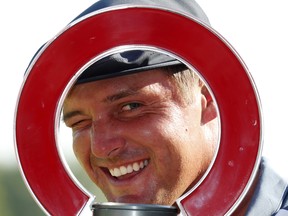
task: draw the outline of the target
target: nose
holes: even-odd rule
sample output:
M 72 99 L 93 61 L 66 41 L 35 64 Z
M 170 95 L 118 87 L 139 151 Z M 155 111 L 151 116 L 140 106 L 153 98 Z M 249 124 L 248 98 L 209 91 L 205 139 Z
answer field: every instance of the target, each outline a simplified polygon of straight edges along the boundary
M 91 136 L 90 135 L 91 141 L 91 151 L 94 156 L 98 158 L 111 158 L 116 156 L 122 152 L 125 146 L 125 140 L 122 135 L 120 131 L 121 131 L 113 121 L 104 122 L 103 120 L 97 120 L 99 121 L 94 121 L 92 125 Z

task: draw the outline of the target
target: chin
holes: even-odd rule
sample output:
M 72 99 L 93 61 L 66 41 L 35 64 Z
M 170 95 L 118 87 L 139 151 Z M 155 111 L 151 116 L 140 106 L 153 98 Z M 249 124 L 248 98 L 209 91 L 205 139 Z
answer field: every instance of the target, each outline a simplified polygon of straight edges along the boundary
M 113 202 L 122 203 L 127 203 L 142 204 L 155 204 L 153 203 L 152 203 L 147 200 L 137 196 L 131 195 L 126 195 L 126 196 L 115 198 L 117 199 L 113 199 Z

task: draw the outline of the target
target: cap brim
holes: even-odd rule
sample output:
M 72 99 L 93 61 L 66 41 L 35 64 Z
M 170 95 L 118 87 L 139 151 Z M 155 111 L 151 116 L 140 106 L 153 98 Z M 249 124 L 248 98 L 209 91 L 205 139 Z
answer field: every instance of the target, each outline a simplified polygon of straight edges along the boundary
M 152 70 L 160 68 L 183 64 L 176 59 L 164 54 L 156 52 L 151 51 L 137 50 L 130 50 L 132 51 L 127 51 L 119 53 L 114 54 L 104 58 L 94 63 L 90 66 L 81 74 L 76 83 L 78 84 L 83 83 L 95 81 L 103 79 L 111 78 L 116 76 L 120 76 L 138 72 Z

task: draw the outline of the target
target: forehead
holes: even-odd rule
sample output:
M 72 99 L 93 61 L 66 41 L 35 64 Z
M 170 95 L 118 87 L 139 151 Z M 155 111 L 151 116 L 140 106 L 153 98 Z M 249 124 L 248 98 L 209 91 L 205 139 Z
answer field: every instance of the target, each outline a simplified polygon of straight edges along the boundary
M 119 92 L 128 91 L 135 92 L 146 87 L 159 86 L 171 89 L 172 85 L 171 81 L 167 73 L 162 70 L 156 69 L 158 70 L 153 70 L 144 72 L 140 72 L 133 74 L 122 76 L 101 80 L 79 84 L 75 85 L 70 91 L 66 99 L 66 101 L 70 99 L 74 99 L 75 97 L 79 98 L 83 98 L 87 97 L 87 95 L 91 94 L 95 95 L 96 94 L 100 97 L 106 95 L 113 94 Z

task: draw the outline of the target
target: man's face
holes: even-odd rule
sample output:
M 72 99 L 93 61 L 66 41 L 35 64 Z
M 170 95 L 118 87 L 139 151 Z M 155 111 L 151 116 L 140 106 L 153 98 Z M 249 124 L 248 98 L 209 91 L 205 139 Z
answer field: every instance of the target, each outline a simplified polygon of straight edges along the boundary
M 77 158 L 93 182 L 100 187 L 109 201 L 128 203 L 145 203 L 171 205 L 203 175 L 209 165 L 214 153 L 213 142 L 215 141 L 213 128 L 208 127 L 209 123 L 203 122 L 203 107 L 206 108 L 201 93 L 201 89 L 197 84 L 192 93 L 193 103 L 185 103 L 175 85 L 167 75 L 159 70 L 155 70 L 77 85 L 73 88 L 64 103 L 64 120 L 67 126 L 71 127 L 73 131 L 73 148 Z

